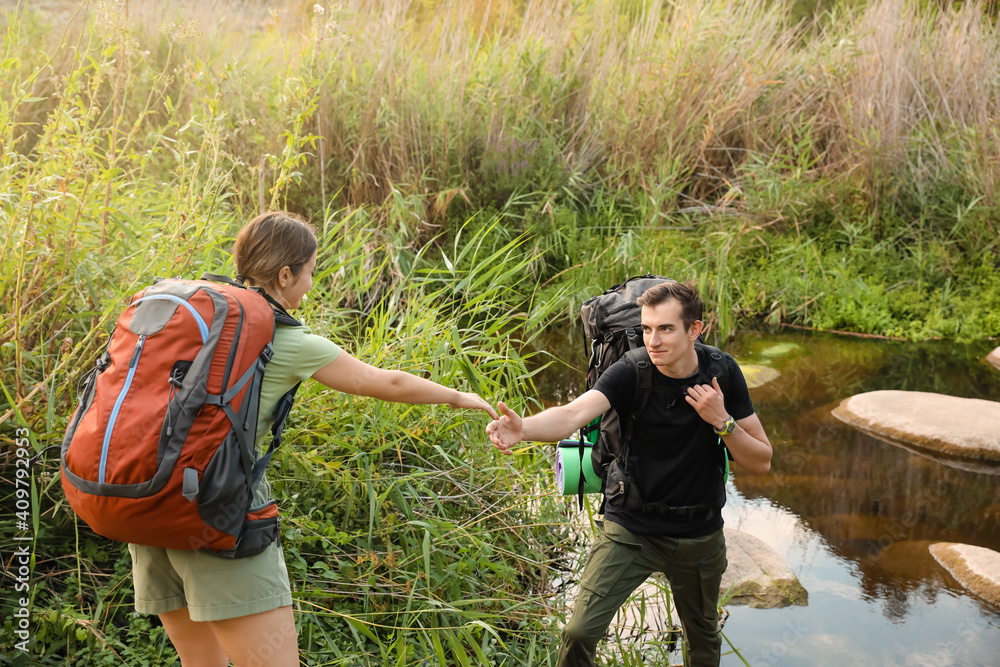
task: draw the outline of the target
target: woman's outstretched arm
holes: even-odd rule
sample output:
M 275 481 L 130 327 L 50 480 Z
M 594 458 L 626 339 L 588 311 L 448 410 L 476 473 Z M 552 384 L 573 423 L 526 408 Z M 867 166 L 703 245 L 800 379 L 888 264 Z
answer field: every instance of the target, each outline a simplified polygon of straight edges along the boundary
M 382 369 L 363 362 L 342 351 L 334 361 L 314 373 L 312 378 L 333 389 L 347 393 L 375 398 L 386 401 L 416 404 L 446 404 L 454 408 L 482 409 L 494 419 L 498 419 L 498 415 L 492 407 L 475 393 L 459 391 L 403 371 Z

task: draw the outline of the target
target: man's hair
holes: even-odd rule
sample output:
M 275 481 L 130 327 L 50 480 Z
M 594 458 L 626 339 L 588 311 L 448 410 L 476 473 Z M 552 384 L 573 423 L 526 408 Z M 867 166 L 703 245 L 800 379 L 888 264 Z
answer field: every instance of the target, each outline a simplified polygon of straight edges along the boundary
M 682 283 L 674 281 L 669 281 L 658 284 L 648 289 L 638 298 L 636 303 L 641 307 L 647 306 L 654 307 L 671 299 L 678 301 L 682 308 L 681 316 L 686 330 L 690 329 L 694 322 L 702 319 L 703 313 L 703 302 L 696 287 L 690 283 Z

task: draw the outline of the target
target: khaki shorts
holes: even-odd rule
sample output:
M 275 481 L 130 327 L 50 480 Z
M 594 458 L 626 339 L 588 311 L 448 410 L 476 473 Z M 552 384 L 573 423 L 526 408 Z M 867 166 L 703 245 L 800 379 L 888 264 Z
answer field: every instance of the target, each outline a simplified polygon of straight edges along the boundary
M 265 612 L 292 604 L 288 574 L 279 544 L 275 542 L 259 555 L 238 559 L 222 558 L 206 552 L 167 549 L 129 544 L 132 559 L 136 611 L 146 614 L 161 614 L 187 607 L 192 621 L 216 621 Z

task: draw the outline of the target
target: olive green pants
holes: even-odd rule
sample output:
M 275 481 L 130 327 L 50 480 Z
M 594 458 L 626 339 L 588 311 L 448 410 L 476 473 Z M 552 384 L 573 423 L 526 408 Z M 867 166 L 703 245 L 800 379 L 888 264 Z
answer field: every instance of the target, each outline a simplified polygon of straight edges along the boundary
M 662 536 L 635 535 L 618 525 L 608 521 L 586 564 L 572 617 L 563 630 L 557 667 L 592 667 L 596 645 L 604 636 L 617 611 L 650 574 L 659 571 L 666 575 L 683 629 L 687 648 L 685 664 L 691 667 L 718 667 L 720 659 L 721 634 L 718 622 L 718 601 L 721 578 L 727 566 L 725 538 L 722 530 L 701 538 L 674 538 Z

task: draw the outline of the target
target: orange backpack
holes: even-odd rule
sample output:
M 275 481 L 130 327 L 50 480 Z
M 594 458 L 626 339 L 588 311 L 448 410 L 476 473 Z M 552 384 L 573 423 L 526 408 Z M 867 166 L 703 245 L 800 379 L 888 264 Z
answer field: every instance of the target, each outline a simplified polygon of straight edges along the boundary
M 221 277 L 205 274 L 201 280 L 164 279 L 135 294 L 116 324 L 107 347 L 88 378 L 62 444 L 60 478 L 70 506 L 96 533 L 117 541 L 174 549 L 209 550 L 223 557 L 246 557 L 260 552 L 279 537 L 278 508 L 274 500 L 254 508 L 253 495 L 276 448 L 297 386 L 286 394 L 276 408 L 272 443 L 258 460 L 255 455 L 260 392 L 265 368 L 273 353 L 274 324 L 300 325 L 262 291 L 249 289 Z

